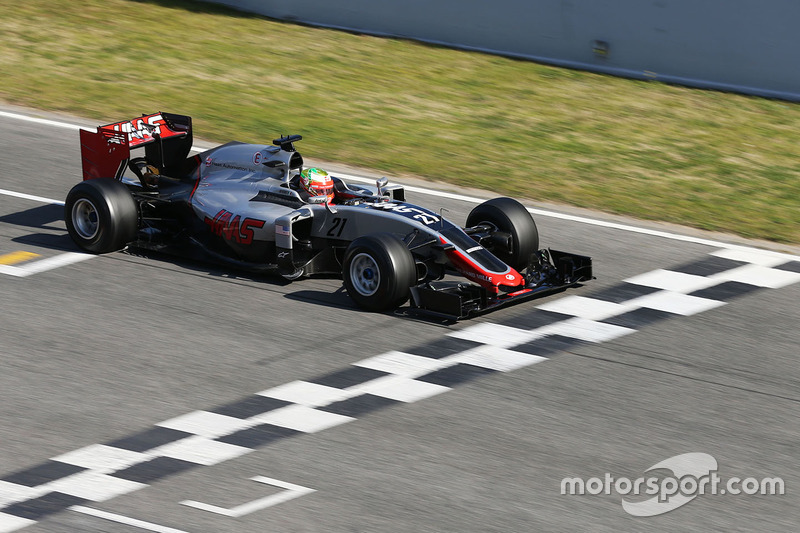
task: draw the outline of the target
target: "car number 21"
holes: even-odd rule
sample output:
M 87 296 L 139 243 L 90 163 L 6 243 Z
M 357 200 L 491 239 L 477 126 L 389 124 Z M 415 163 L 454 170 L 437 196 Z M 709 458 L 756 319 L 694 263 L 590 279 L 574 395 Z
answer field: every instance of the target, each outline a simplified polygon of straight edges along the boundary
M 330 229 L 327 233 L 327 236 L 332 237 L 341 237 L 343 231 L 348 219 L 340 217 L 335 217 L 332 221 L 332 225 Z

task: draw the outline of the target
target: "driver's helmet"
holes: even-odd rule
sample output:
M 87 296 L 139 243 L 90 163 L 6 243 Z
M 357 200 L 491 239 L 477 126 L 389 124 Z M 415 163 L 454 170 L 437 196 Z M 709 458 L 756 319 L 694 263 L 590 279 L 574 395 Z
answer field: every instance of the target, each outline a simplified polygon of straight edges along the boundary
M 311 196 L 327 196 L 328 201 L 332 202 L 334 198 L 334 184 L 332 179 L 326 171 L 320 168 L 312 167 L 303 170 L 300 174 L 300 187 L 304 190 Z

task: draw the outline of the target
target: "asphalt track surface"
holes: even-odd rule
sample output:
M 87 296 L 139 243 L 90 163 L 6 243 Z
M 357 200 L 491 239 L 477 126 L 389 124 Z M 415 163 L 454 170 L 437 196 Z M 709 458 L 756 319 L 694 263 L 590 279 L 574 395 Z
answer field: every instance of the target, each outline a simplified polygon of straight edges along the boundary
M 583 287 L 450 326 L 355 309 L 337 279 L 311 279 L 293 283 L 230 272 L 207 264 L 124 252 L 97 257 L 78 256 L 64 228 L 61 202 L 81 175 L 77 132 L 58 123 L 94 125 L 77 119 L 50 116 L 56 123 L 35 123 L 0 113 L 0 353 L 0 532 L 343 532 L 704 531 L 790 531 L 800 522 L 800 477 L 798 471 L 800 376 L 797 358 L 800 288 L 797 257 L 763 255 L 725 237 L 712 240 L 687 230 L 655 235 L 550 216 L 536 216 L 543 245 L 593 256 L 597 278 Z M 332 403 L 284 398 L 288 421 L 268 417 L 280 430 L 275 438 L 246 441 L 253 434 L 219 427 L 234 416 L 206 419 L 196 433 L 217 431 L 211 459 L 154 463 L 166 467 L 116 478 L 122 467 L 95 474 L 97 485 L 62 481 L 81 469 L 75 456 L 104 461 L 101 451 L 149 438 L 169 441 L 188 415 L 228 412 L 309 382 L 339 390 L 363 386 L 393 363 L 443 361 L 478 346 L 473 363 L 438 369 L 394 391 L 403 401 L 388 400 L 385 391 L 357 397 L 371 402 Z M 691 451 L 714 456 L 721 479 L 779 477 L 785 482 L 785 495 L 701 495 L 671 512 L 637 518 L 623 511 L 621 494 L 561 495 L 563 477 L 642 477 L 657 462 Z M 648 295 L 647 280 L 666 270 L 714 278 L 740 266 L 759 280 L 725 282 L 733 290 L 705 289 L 707 306 L 680 313 L 646 312 L 629 321 L 592 319 L 594 299 L 570 308 L 568 297 L 580 296 L 618 303 Z M 569 309 L 582 320 L 567 341 L 611 330 L 607 337 L 538 346 L 522 364 L 507 338 L 535 329 L 541 319 Z M 411 191 L 409 201 L 447 211 L 450 218 L 463 221 L 475 203 Z M 59 482 L 64 489 L 41 496 L 36 487 Z M 0 111 L 45 115 L 6 107 Z

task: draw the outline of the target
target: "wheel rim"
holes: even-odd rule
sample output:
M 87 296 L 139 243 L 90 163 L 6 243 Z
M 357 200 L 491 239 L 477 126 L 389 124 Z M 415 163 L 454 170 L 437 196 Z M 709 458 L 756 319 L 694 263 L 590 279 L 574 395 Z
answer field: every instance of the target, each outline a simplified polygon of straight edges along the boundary
M 72 220 L 75 230 L 82 239 L 90 240 L 96 236 L 99 229 L 98 212 L 94 204 L 89 199 L 81 198 L 73 205 L 72 212 Z
M 350 264 L 349 272 L 351 281 L 354 289 L 360 294 L 364 296 L 371 296 L 375 294 L 378 289 L 380 282 L 380 271 L 378 266 L 374 259 L 369 255 L 365 253 L 359 253 L 353 259 Z

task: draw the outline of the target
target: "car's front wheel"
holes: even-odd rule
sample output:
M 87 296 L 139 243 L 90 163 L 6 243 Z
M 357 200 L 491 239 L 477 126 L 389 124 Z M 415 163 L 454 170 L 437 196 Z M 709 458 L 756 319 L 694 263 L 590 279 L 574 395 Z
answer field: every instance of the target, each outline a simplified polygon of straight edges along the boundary
M 512 198 L 502 197 L 489 200 L 475 207 L 467 217 L 467 227 L 482 225 L 490 227 L 494 231 L 498 231 L 508 235 L 510 239 L 509 246 L 486 246 L 492 253 L 508 265 L 517 270 L 521 270 L 527 266 L 530 256 L 538 250 L 539 242 L 538 230 L 532 216 L 522 204 Z
M 67 196 L 65 204 L 65 221 L 70 236 L 79 247 L 86 251 L 100 254 L 119 250 L 135 239 L 138 223 L 138 213 L 135 201 L 126 186 L 117 180 L 106 178 L 99 178 L 80 182 L 71 189 Z
M 343 279 L 346 290 L 358 306 L 371 311 L 383 311 L 393 309 L 405 303 L 409 296 L 409 289 L 416 281 L 416 269 L 412 254 L 404 243 L 392 234 L 382 233 L 360 237 L 352 242 L 346 250 L 343 263 Z

